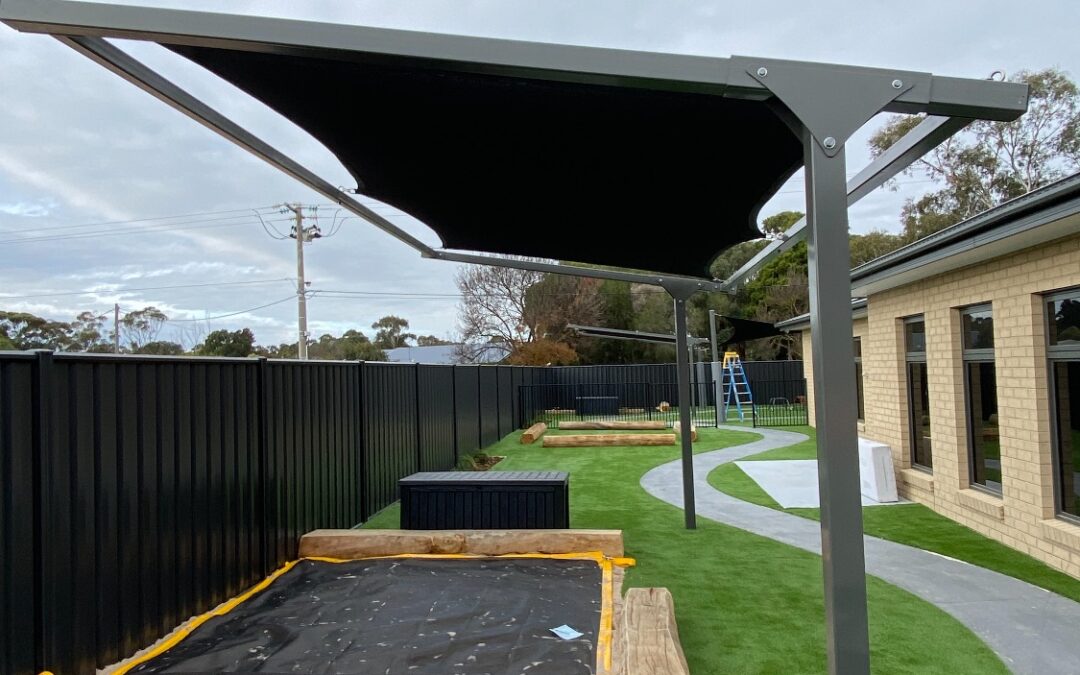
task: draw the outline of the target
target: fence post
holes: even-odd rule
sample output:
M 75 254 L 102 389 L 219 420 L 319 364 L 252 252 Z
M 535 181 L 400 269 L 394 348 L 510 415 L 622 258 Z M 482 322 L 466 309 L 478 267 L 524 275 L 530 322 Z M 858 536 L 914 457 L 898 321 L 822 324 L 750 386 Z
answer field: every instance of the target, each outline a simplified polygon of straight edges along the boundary
M 39 665 L 38 670 L 54 670 L 65 666 L 55 644 L 59 638 L 56 633 L 55 582 L 52 566 L 61 563 L 53 553 L 47 539 L 70 537 L 71 532 L 56 532 L 48 525 L 54 521 L 52 500 L 53 436 L 52 402 L 55 379 L 53 368 L 53 352 L 49 350 L 35 350 L 36 356 L 34 378 L 35 394 L 33 400 L 35 446 L 33 461 L 35 505 L 33 558 L 35 571 L 32 591 L 35 597 L 35 615 L 33 619 L 37 636 L 36 659 Z
M 452 406 L 451 411 L 452 433 L 455 465 L 449 468 L 455 469 L 457 465 L 457 461 L 460 456 L 460 450 L 458 440 L 457 390 L 456 383 L 457 379 L 456 372 L 457 365 L 449 365 L 451 386 L 451 396 Z
M 415 404 L 416 416 L 416 449 L 417 471 L 423 471 L 423 451 L 422 444 L 421 417 L 420 394 L 420 363 L 414 363 Z
M 270 543 L 277 537 L 279 519 L 273 504 L 274 489 L 269 484 L 270 476 L 274 475 L 270 468 L 269 445 L 269 433 L 267 427 L 269 423 L 269 409 L 267 377 L 267 357 L 259 357 L 256 373 L 255 384 L 259 418 L 257 423 L 258 433 L 257 445 L 258 449 L 257 495 L 255 500 L 260 510 L 256 518 L 260 531 L 260 547 L 261 563 L 260 568 L 265 575 L 275 568 L 278 562 L 272 552 L 277 548 Z
M 356 412 L 359 416 L 357 447 L 358 453 L 356 471 L 357 469 L 358 498 L 360 502 L 360 509 L 361 523 L 366 522 L 369 517 L 367 498 L 369 493 L 368 479 L 369 473 L 367 465 L 367 451 L 366 440 L 367 428 L 365 412 L 364 387 L 364 361 L 357 361 L 358 372 L 357 383 L 357 408 Z

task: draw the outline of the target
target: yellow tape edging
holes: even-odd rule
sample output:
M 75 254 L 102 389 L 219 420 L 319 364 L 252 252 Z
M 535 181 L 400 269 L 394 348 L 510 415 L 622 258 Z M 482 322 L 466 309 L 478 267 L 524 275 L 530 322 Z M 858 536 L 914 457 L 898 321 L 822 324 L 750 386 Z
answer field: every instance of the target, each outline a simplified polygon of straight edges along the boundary
M 487 558 L 585 560 L 596 562 L 602 569 L 602 602 L 599 633 L 597 639 L 597 664 L 603 663 L 608 671 L 612 666 L 613 598 L 613 566 L 627 567 L 635 565 L 634 559 L 625 557 L 610 558 L 598 551 L 557 554 L 530 553 L 495 555 L 457 554 L 401 554 L 352 559 L 312 556 L 288 562 L 252 588 L 210 611 L 196 617 L 175 631 L 173 635 L 153 649 L 115 670 L 113 675 L 124 675 L 137 666 L 161 655 L 191 635 L 195 629 L 210 619 L 224 615 L 266 588 L 274 581 L 302 561 L 306 560 L 338 564 L 358 560 L 407 558 L 430 559 L 482 559 Z

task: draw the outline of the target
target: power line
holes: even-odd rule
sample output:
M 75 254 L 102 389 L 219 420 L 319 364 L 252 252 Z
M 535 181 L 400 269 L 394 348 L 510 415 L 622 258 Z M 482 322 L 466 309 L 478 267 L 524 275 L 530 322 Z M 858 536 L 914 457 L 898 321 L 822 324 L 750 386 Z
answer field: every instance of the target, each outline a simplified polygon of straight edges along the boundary
M 174 319 L 170 318 L 168 322 L 189 322 L 208 321 L 230 317 L 255 311 L 291 301 L 295 299 L 295 294 L 290 294 L 289 296 L 266 304 L 250 308 L 229 313 L 209 317 L 186 319 Z
M 281 240 L 289 238 L 289 236 L 278 231 L 272 224 L 275 221 L 270 221 L 270 223 L 263 219 L 262 215 L 255 211 L 255 215 L 257 216 L 264 231 L 267 235 L 274 239 Z
M 103 295 L 141 291 L 164 290 L 229 286 L 284 282 L 292 282 L 288 277 L 273 279 L 191 284 L 110 289 L 91 289 L 79 291 L 13 296 L 0 295 L 0 301 L 7 300 L 16 300 L 40 298 L 74 296 L 95 294 Z
M 183 218 L 193 218 L 207 216 L 216 216 L 231 213 L 247 213 L 253 210 L 265 210 L 275 208 L 271 206 L 266 206 L 253 209 L 242 209 L 202 212 L 126 220 L 108 221 L 93 223 L 39 227 L 35 227 L 35 231 L 45 231 L 94 227 L 99 227 L 115 225 L 123 225 L 163 220 L 171 220 Z M 11 230 L 0 230 L 3 233 L 9 233 Z M 236 218 L 241 216 L 232 216 Z
M 0 244 L 15 244 L 48 241 L 56 241 L 131 234 L 142 234 L 163 233 L 186 230 L 232 227 L 257 224 L 257 221 L 248 220 L 243 222 L 229 223 L 220 223 L 200 224 L 185 226 L 175 226 L 171 225 L 162 227 L 132 228 L 84 233 L 60 235 L 35 236 L 4 240 L 0 240 Z M 208 221 L 190 221 L 197 223 L 204 223 Z M 285 222 L 280 220 L 268 222 Z

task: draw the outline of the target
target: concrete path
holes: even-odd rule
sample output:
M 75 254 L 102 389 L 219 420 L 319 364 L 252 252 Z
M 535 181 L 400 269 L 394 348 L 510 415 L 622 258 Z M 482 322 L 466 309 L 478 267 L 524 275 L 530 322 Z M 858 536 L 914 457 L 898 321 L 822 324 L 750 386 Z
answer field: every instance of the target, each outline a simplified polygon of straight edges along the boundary
M 958 619 L 989 645 L 1013 672 L 1024 675 L 1080 673 L 1080 604 L 1017 579 L 931 552 L 864 535 L 867 572 L 931 602 Z M 806 440 L 805 434 L 760 428 L 751 430 L 764 437 L 759 441 L 696 455 L 694 463 L 698 515 L 818 554 L 821 550 L 819 522 L 753 504 L 722 494 L 707 483 L 706 476 L 718 466 L 744 457 Z M 641 478 L 641 485 L 651 495 L 682 508 L 681 468 L 678 460 L 652 469 Z M 751 431 L 745 427 L 721 426 L 732 431 Z

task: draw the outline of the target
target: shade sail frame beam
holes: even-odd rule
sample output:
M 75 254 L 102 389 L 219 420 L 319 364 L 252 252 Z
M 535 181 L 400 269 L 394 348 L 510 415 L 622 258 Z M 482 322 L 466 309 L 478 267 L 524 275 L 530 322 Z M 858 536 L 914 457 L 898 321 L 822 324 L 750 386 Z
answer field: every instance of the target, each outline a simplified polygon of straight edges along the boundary
M 4 0 L 0 5 L 0 20 L 23 32 L 150 41 L 166 44 L 197 46 L 305 56 L 332 50 L 339 57 L 406 58 L 444 70 L 671 91 L 690 91 L 761 101 L 775 96 L 774 88 L 755 78 L 759 68 L 794 69 L 805 73 L 830 73 L 841 78 L 879 77 L 883 82 L 919 83 L 890 100 L 881 111 L 967 117 L 1010 121 L 1026 110 L 1027 88 L 1017 84 L 938 76 L 923 72 L 828 64 L 741 56 L 706 57 L 437 34 L 423 32 L 216 13 L 52 0 Z
M 539 272 L 637 283 L 662 287 L 671 292 L 671 288 L 690 288 L 694 291 L 721 291 L 722 281 L 668 274 L 624 271 L 518 258 L 508 258 L 500 256 L 441 249 L 431 249 L 423 253 L 424 257 L 453 262 L 507 267 Z

